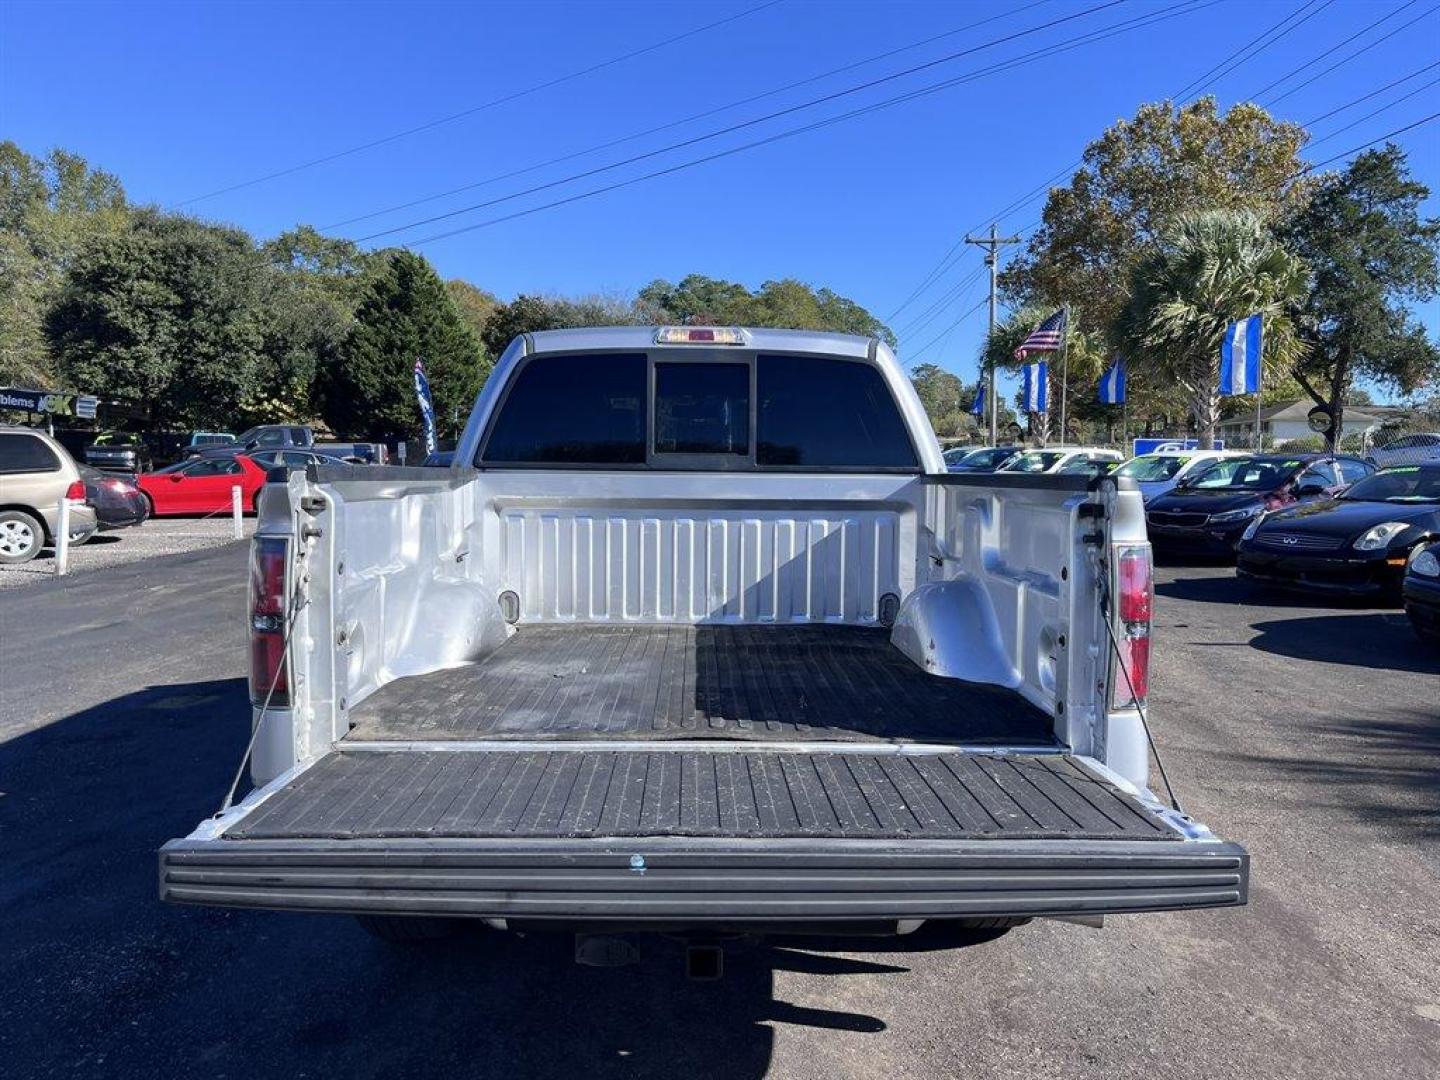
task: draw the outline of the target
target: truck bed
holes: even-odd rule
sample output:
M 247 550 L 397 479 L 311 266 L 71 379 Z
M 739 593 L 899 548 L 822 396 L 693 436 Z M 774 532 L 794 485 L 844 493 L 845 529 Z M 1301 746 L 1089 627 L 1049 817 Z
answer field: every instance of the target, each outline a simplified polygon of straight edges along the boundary
M 351 711 L 349 739 L 362 741 L 543 740 L 589 738 L 639 740 L 708 738 L 771 741 L 937 742 L 968 745 L 1053 746 L 1050 717 L 1016 693 L 1000 687 L 939 677 L 922 671 L 891 644 L 886 630 L 846 626 L 530 625 L 478 663 L 389 682 Z

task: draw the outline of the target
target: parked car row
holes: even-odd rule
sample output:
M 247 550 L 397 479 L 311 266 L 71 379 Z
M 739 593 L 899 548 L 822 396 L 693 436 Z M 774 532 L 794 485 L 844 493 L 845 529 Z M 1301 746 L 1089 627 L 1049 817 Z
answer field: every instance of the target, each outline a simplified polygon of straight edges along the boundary
M 1133 480 L 1142 490 L 1150 543 L 1158 556 L 1199 556 L 1236 560 L 1238 576 L 1254 583 L 1323 595 L 1344 595 L 1402 604 L 1421 638 L 1440 642 L 1440 453 L 1432 461 L 1423 457 L 1430 445 L 1423 436 L 1410 436 L 1365 459 L 1345 454 L 1260 454 L 1229 450 L 1163 450 L 1134 457 L 1117 467 L 1119 452 L 1102 448 L 1058 447 L 1027 450 L 1017 446 L 972 448 L 948 453 L 945 460 L 952 473 L 1112 473 Z M 1423 455 L 1419 463 L 1407 463 L 1406 453 Z
M 38 428 L 4 425 L 0 427 L 0 563 L 26 563 L 55 542 L 62 498 L 68 503 L 70 544 L 83 544 L 100 529 L 114 529 L 138 524 L 153 516 L 221 513 L 232 508 L 234 488 L 240 488 L 242 513 L 254 513 L 257 494 L 271 469 L 330 464 L 345 458 L 322 447 L 251 450 L 236 450 L 233 439 L 219 447 L 204 445 L 211 433 L 196 433 L 191 444 L 202 452 L 159 470 L 132 473 L 127 465 L 149 461 L 139 439 L 120 438 L 99 440 L 85 451 L 87 457 L 104 450 L 109 468 L 78 464 L 63 444 Z

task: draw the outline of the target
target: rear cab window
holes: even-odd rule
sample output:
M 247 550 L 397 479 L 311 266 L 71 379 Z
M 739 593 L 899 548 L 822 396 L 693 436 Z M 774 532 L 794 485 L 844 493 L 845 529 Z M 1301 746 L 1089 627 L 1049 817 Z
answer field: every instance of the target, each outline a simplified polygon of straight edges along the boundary
M 654 353 L 539 354 L 522 362 L 491 418 L 477 462 L 481 467 L 589 467 L 808 471 L 920 471 L 919 457 L 901 413 L 881 372 L 867 362 L 810 354 L 737 354 L 708 349 L 692 353 L 659 349 Z

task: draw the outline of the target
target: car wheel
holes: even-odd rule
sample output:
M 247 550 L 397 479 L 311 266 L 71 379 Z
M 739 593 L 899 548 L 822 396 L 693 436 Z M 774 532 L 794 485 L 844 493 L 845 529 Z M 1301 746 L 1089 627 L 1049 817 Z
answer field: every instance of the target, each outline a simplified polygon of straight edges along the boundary
M 25 511 L 15 510 L 0 511 L 0 564 L 18 564 L 27 562 L 34 558 L 44 546 L 45 540 L 44 527 L 38 519 Z
M 69 542 L 71 546 L 79 546 L 84 544 L 92 538 L 98 530 L 98 525 L 78 532 L 71 533 Z
M 455 933 L 458 928 L 458 920 L 440 917 L 376 915 L 358 915 L 354 916 L 360 927 L 373 937 L 390 943 L 401 944 L 412 944 L 443 939 Z

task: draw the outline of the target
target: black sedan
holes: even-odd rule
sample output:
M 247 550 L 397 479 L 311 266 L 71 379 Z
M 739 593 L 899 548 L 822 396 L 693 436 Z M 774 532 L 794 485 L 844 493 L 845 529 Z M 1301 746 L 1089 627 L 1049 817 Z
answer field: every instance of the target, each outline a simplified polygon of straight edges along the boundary
M 1242 578 L 1311 591 L 1398 599 L 1408 563 L 1428 543 L 1440 538 L 1440 465 L 1391 467 L 1355 484 L 1338 497 L 1270 514 L 1248 526 L 1239 545 L 1237 573 Z
M 1248 525 L 1267 512 L 1331 497 L 1350 484 L 1374 473 L 1373 467 L 1358 459 L 1315 454 L 1270 454 L 1222 458 L 1182 482 L 1176 488 L 1153 499 L 1146 507 L 1147 532 L 1156 552 L 1230 557 Z
M 1440 543 L 1435 543 L 1417 554 L 1410 562 L 1403 584 L 1403 599 L 1405 610 L 1417 634 L 1424 640 L 1440 646 Z
M 1001 447 L 957 448 L 945 452 L 944 458 L 948 471 L 963 473 L 992 473 L 1016 457 L 1023 451 L 1023 447 L 1015 446 L 1002 446 Z
M 100 527 L 110 529 L 139 524 L 147 518 L 149 513 L 149 501 L 131 477 L 107 473 L 89 466 L 79 466 L 80 477 L 85 486 L 87 503 L 94 508 Z

